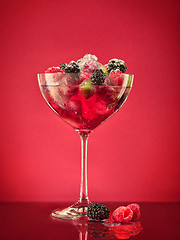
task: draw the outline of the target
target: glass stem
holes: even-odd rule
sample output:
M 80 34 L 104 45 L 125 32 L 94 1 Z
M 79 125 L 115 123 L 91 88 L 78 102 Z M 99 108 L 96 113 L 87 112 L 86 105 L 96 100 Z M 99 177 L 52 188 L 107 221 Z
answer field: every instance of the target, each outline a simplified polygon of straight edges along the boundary
M 79 202 L 85 204 L 89 204 L 90 202 L 88 197 L 88 193 L 87 176 L 87 148 L 89 133 L 79 132 L 81 140 L 81 175 L 80 192 L 80 197 Z

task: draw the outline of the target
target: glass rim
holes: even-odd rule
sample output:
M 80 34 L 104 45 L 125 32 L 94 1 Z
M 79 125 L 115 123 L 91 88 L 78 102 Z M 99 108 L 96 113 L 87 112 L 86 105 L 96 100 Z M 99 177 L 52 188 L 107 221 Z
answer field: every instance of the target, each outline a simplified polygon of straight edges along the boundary
M 56 72 L 58 73 L 41 73 L 37 74 L 38 82 L 39 86 L 46 86 L 48 85 L 55 86 L 59 85 L 60 81 L 60 78 L 57 82 L 56 76 L 61 78 L 62 79 L 64 78 L 62 77 L 70 76 L 68 75 L 72 73 L 66 73 Z M 122 73 L 122 76 L 125 80 L 126 78 L 126 83 L 127 83 L 129 87 L 133 87 L 132 86 L 134 79 L 134 75 L 132 74 Z M 115 87 L 120 87 L 118 84 L 107 85 L 101 84 L 103 85 L 93 84 L 95 86 L 110 87 L 114 86 Z M 72 74 L 72 79 L 77 77 L 78 80 L 79 76 L 79 73 L 73 73 Z M 71 83 L 73 84 L 68 83 L 67 85 L 72 86 L 79 86 L 82 84 Z M 107 73 L 105 75 L 107 79 L 109 76 L 109 74 Z M 122 87 L 126 87 L 128 86 L 123 84 L 124 86 L 120 86 Z M 47 81 L 48 78 L 48 83 Z
M 65 73 L 60 72 L 52 73 L 47 73 L 43 72 L 41 73 L 37 73 L 38 77 L 40 75 L 48 75 L 46 76 L 50 75 L 48 76 L 53 75 L 58 75 L 62 74 L 63 75 L 67 75 L 72 74 L 73 75 L 77 75 L 81 72 L 77 73 L 69 73 L 63 72 Z M 124 73 L 121 72 L 121 74 L 128 76 L 133 76 L 134 78 L 134 74 Z M 109 76 L 109 73 L 103 73 L 108 76 Z M 91 72 L 90 76 L 92 74 Z

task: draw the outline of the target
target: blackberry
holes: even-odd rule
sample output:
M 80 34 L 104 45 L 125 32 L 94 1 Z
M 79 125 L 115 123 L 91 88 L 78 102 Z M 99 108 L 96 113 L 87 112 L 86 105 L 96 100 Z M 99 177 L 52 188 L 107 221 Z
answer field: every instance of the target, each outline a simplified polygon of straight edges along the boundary
M 94 86 L 95 85 L 102 85 L 103 84 L 105 80 L 105 76 L 104 72 L 100 69 L 96 69 L 93 73 L 90 78 Z
M 122 60 L 115 59 L 111 59 L 108 63 L 107 69 L 110 74 L 111 70 L 115 70 L 118 69 L 122 72 L 125 73 L 127 69 L 126 63 Z
M 60 69 L 64 69 L 65 70 L 67 66 L 67 64 L 65 63 L 63 63 L 59 65 Z
M 65 72 L 68 73 L 79 73 L 80 72 L 80 68 L 78 64 L 75 62 L 73 61 L 65 67 Z
M 101 220 L 109 218 L 110 211 L 108 207 L 107 208 L 104 204 L 100 204 L 96 203 L 88 207 L 87 214 L 90 219 L 99 220 Z

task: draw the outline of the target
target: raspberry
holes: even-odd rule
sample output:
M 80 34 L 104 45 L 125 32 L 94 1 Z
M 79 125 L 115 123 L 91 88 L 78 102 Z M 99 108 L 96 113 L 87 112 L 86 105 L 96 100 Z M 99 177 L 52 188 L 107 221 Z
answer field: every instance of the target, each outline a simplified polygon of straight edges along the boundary
M 119 69 L 121 72 L 125 73 L 127 69 L 126 63 L 122 60 L 116 59 L 112 59 L 108 62 L 107 69 L 109 73 L 113 70 Z
M 102 85 L 103 84 L 105 80 L 105 76 L 104 72 L 100 69 L 96 69 L 93 73 L 90 78 L 93 84 L 96 85 Z
M 111 83 L 116 86 L 122 86 L 123 84 L 124 77 L 123 76 L 120 70 L 116 69 L 118 70 L 112 70 L 109 75 L 110 80 L 111 78 Z
M 86 73 L 87 72 L 82 72 L 80 75 L 78 82 L 78 84 L 80 84 L 84 81 L 89 79 L 90 78 L 90 74 Z
M 113 212 L 112 217 L 115 221 L 123 223 L 131 221 L 131 220 L 133 216 L 133 212 L 129 207 L 121 206 L 119 207 Z
M 44 72 L 47 73 L 53 73 L 62 72 L 60 73 L 66 72 L 64 70 L 59 68 L 60 67 L 50 67 Z
M 128 207 L 133 211 L 133 215 L 132 220 L 138 220 L 140 217 L 141 216 L 140 211 L 140 207 L 137 203 L 133 203 L 131 204 L 130 204 L 126 207 Z

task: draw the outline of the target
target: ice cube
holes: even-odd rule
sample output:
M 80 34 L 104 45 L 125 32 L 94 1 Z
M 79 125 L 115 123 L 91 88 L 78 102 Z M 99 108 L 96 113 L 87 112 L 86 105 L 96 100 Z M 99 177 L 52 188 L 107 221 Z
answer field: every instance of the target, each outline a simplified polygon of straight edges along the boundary
M 87 54 L 85 54 L 85 56 L 77 61 L 79 63 L 83 61 L 89 61 L 94 60 L 92 61 L 97 61 L 98 59 L 95 55 Z
M 68 93 L 69 88 L 68 87 L 64 82 L 62 82 L 57 85 L 51 86 L 48 87 L 50 95 L 53 100 L 56 104 L 62 108 L 66 108 L 67 104 L 68 101 L 70 97 Z
M 87 53 L 84 57 L 77 61 L 78 65 L 79 63 L 80 69 L 83 72 L 92 73 L 95 71 L 93 70 L 99 69 L 100 65 L 103 65 L 101 64 L 97 61 L 99 59 L 94 55 L 88 54 Z
M 107 106 L 106 102 L 102 101 L 98 101 L 100 102 L 96 102 L 94 109 L 96 113 L 96 114 L 103 115 L 105 114 L 107 110 Z
M 82 105 L 80 100 L 72 99 L 70 99 L 68 103 L 68 107 L 71 111 L 71 113 L 77 115 L 82 114 Z
M 57 85 L 62 81 L 64 77 L 64 73 L 60 72 L 56 72 L 58 73 L 46 73 L 45 75 L 45 79 L 46 85 L 52 85 L 50 86 Z

